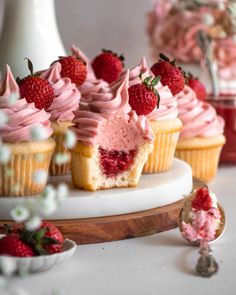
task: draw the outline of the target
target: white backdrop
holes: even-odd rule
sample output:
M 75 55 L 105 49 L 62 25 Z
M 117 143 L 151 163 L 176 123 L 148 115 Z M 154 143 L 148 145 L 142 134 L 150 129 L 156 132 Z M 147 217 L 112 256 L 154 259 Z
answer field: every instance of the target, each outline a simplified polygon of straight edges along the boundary
M 111 49 L 119 53 L 123 53 L 126 58 L 126 65 L 129 66 L 135 65 L 140 60 L 142 56 L 149 56 L 148 41 L 145 33 L 146 13 L 151 7 L 150 0 L 55 0 L 58 22 L 62 38 L 67 50 L 73 42 L 83 49 L 88 56 L 92 58 L 99 52 L 101 48 Z M 3 8 L 4 0 L 0 0 L 0 28 L 2 22 Z

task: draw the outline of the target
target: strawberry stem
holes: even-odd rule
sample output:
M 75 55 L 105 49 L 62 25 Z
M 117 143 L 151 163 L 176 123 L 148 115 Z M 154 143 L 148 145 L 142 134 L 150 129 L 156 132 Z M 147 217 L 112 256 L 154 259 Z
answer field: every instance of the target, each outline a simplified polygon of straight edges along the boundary
M 33 75 L 34 71 L 33 73 L 33 65 L 32 61 L 28 58 L 24 58 L 25 61 L 26 59 L 28 64 L 28 68 L 29 70 L 31 75 Z

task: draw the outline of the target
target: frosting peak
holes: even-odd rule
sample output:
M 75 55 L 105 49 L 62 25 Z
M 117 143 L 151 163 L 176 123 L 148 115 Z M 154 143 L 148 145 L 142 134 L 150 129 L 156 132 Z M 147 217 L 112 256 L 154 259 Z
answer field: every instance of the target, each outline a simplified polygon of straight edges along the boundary
M 10 68 L 9 65 L 6 65 L 6 74 L 3 80 L 3 81 L 0 82 L 0 96 L 3 97 L 7 97 L 14 93 L 18 95 L 19 95 L 19 89 L 18 85 L 15 80 L 13 76 Z
M 97 112 L 107 114 L 111 114 L 120 112 L 125 113 L 129 113 L 131 110 L 129 103 L 128 86 L 129 88 L 129 69 L 126 74 L 123 78 L 116 90 L 114 94 L 112 92 L 109 88 L 102 88 L 97 92 L 91 93 L 91 101 L 89 102 L 89 106 L 94 110 Z
M 180 138 L 189 138 L 197 136 L 202 137 L 208 137 L 215 136 L 219 135 L 223 133 L 224 125 L 224 119 L 217 115 L 215 109 L 209 104 L 198 100 L 195 93 L 190 87 L 186 85 L 183 91 L 176 95 L 179 111 L 179 117 L 183 124 L 183 128 L 180 135 Z
M 19 95 L 19 88 L 13 76 L 9 66 L 6 66 L 6 74 L 3 80 L 0 84 L 0 110 L 6 113 L 9 119 L 9 122 L 0 128 L 0 136 L 4 142 L 9 143 L 15 143 L 25 141 L 31 141 L 31 131 L 34 126 L 44 127 L 45 135 L 45 139 L 49 137 L 52 133 L 49 119 L 50 115 L 43 109 L 40 110 L 35 107 L 33 103 L 29 103 L 24 99 L 19 99 L 13 104 L 9 104 L 9 98 L 11 94 L 16 93 Z
M 80 93 L 75 84 L 71 82 L 70 78 L 61 78 L 61 64 L 58 62 L 56 62 L 47 70 L 41 73 L 41 77 L 47 79 L 51 84 L 54 90 L 55 97 L 51 105 L 47 110 L 51 115 L 51 120 L 58 121 L 58 122 L 65 121 L 72 121 L 74 116 L 73 111 L 77 109 L 80 99 Z

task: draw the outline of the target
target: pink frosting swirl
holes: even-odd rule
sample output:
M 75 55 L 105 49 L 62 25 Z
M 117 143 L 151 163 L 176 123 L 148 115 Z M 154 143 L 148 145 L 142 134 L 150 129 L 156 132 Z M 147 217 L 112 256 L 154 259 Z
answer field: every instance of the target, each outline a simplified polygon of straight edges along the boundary
M 98 92 L 102 87 L 104 89 L 109 88 L 109 84 L 105 81 L 101 79 L 97 79 L 92 68 L 90 59 L 78 48 L 74 45 L 71 48 L 72 54 L 77 57 L 81 57 L 86 63 L 87 69 L 87 75 L 86 80 L 83 84 L 78 87 L 81 93 L 81 101 L 83 102 L 87 102 L 90 98 L 90 93 Z
M 29 103 L 24 99 L 19 99 L 13 104 L 9 104 L 9 97 L 11 94 L 15 94 L 19 95 L 19 89 L 17 84 L 13 76 L 9 66 L 7 64 L 6 69 L 6 74 L 4 78 L 0 84 L 0 109 L 7 114 L 9 118 L 9 122 L 0 128 L 0 136 L 4 142 L 9 143 L 15 143 L 25 141 L 32 141 L 31 136 L 31 131 L 34 126 L 39 126 L 44 127 L 45 135 L 45 139 L 51 136 L 52 132 L 53 132 L 50 126 L 50 120 L 49 122 L 50 115 L 43 109 L 40 110 L 35 107 L 33 103 Z
M 72 129 L 77 134 L 77 139 L 87 145 L 92 146 L 97 144 L 108 150 L 121 150 L 128 151 L 138 146 L 142 143 L 146 141 L 152 141 L 153 137 L 149 123 L 147 119 L 143 116 L 139 116 L 133 111 L 128 114 L 120 113 L 112 115 L 107 115 L 99 113 L 96 113 L 84 110 L 76 110 L 75 113 L 75 117 L 73 121 L 75 125 Z
M 180 136 L 181 139 L 188 138 L 197 137 L 195 136 L 204 137 L 211 137 L 223 134 L 224 124 L 224 119 L 217 115 L 215 109 L 209 104 L 201 101 L 197 99 L 195 92 L 189 87 L 186 85 L 183 91 L 176 95 L 179 111 L 179 118 L 183 123 L 183 127 Z
M 150 120 L 158 120 L 156 121 L 171 120 L 177 118 L 178 114 L 177 102 L 176 97 L 174 97 L 168 87 L 169 86 L 163 86 L 160 81 L 156 87 L 156 89 L 160 96 L 160 101 L 159 108 L 154 109 L 151 113 L 146 116 Z M 141 61 L 137 66 L 130 70 L 129 75 L 129 87 L 130 87 L 136 84 L 140 84 L 141 82 L 140 78 L 140 74 L 142 74 L 142 79 L 145 79 L 146 77 L 153 76 L 154 79 L 154 77 L 153 73 L 150 70 L 147 64 L 145 57 L 143 57 Z M 112 85 L 112 90 L 116 89 L 118 84 L 124 76 L 124 73 L 116 83 Z M 126 74 L 127 76 L 127 71 Z
M 61 74 L 61 64 L 58 62 L 56 62 L 47 70 L 41 73 L 41 77 L 48 80 L 51 84 L 54 90 L 55 96 L 53 102 L 47 110 L 51 115 L 51 120 L 60 122 L 65 121 L 72 121 L 74 117 L 73 111 L 77 109 L 80 99 L 80 93 L 75 84 L 71 82 L 70 78 L 62 78 L 60 72 Z
M 99 112 L 105 114 L 112 114 L 120 112 L 125 113 L 126 113 L 130 112 L 131 108 L 129 104 L 128 86 L 129 80 L 129 72 L 128 70 L 126 74 L 123 78 L 120 83 L 120 84 L 115 91 L 114 95 L 109 88 L 102 88 L 97 92 L 91 93 L 90 95 L 90 99 L 89 104 L 90 108 L 97 112 Z

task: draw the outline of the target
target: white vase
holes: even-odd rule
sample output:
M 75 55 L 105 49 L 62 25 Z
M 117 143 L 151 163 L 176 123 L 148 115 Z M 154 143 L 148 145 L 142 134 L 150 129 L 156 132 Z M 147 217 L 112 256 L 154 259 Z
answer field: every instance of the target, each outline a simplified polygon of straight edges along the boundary
M 5 0 L 5 10 L 1 37 L 0 42 L 0 71 L 5 71 L 5 63 L 10 65 L 15 76 L 22 77 L 29 74 L 27 63 L 24 59 L 26 57 L 31 59 L 33 63 L 35 72 L 46 68 L 55 60 L 60 56 L 66 55 L 66 53 L 60 37 L 57 25 L 55 11 L 54 0 Z

